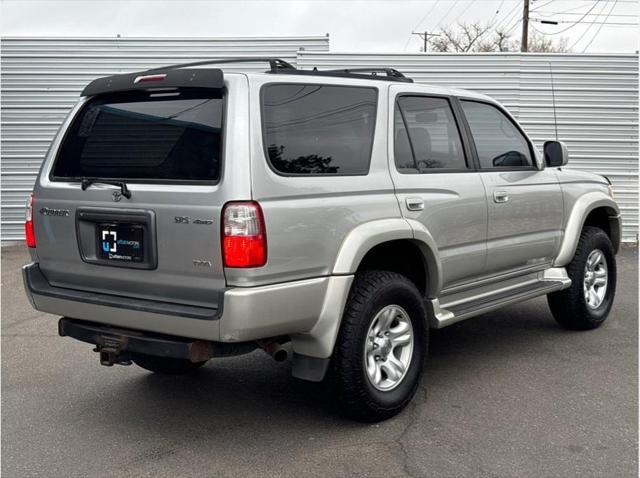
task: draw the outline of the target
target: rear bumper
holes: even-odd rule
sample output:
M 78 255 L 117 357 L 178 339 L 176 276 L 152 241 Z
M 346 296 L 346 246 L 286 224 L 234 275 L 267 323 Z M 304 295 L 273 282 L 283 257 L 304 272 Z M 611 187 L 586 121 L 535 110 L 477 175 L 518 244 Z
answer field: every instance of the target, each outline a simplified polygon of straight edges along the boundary
M 61 318 L 58 323 L 59 335 L 71 337 L 84 342 L 96 345 L 100 351 L 109 350 L 116 358 L 132 353 L 136 353 L 189 360 L 194 363 L 204 361 L 216 356 L 233 355 L 249 352 L 256 347 L 251 344 L 235 344 L 230 346 L 235 348 L 230 349 L 221 345 L 228 345 L 209 341 L 185 338 L 118 328 L 106 325 L 66 318 Z
M 27 296 L 35 309 L 64 317 L 129 329 L 203 340 L 225 342 L 243 342 L 284 335 L 309 334 L 327 308 L 326 302 L 336 302 L 331 294 L 327 294 L 328 290 L 340 289 L 345 296 L 352 279 L 342 276 L 317 278 L 259 287 L 225 289 L 221 309 L 213 309 L 102 294 L 51 286 L 36 262 L 23 267 L 23 279 Z

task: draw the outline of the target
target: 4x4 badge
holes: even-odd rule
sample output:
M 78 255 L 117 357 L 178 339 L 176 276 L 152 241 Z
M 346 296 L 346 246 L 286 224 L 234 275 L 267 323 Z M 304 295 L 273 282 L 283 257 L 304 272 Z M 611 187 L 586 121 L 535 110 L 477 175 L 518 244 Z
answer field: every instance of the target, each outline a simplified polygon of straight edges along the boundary
M 121 201 L 123 195 L 122 194 L 120 191 L 113 191 L 112 195 L 112 199 L 114 202 L 118 202 Z

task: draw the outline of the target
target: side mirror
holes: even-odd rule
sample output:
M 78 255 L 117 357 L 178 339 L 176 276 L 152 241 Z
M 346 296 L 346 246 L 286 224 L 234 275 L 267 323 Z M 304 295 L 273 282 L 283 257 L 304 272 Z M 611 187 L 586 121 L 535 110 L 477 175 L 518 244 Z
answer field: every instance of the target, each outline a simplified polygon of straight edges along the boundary
M 568 159 L 569 155 L 567 146 L 563 142 L 559 141 L 546 141 L 543 148 L 544 150 L 544 154 L 545 164 L 549 167 L 560 167 L 564 166 L 568 163 Z

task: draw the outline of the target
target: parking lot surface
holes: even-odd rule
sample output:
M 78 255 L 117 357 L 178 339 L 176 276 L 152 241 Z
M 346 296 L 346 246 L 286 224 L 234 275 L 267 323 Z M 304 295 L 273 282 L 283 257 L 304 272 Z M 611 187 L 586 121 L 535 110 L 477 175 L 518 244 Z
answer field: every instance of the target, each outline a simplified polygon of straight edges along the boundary
M 29 258 L 23 247 L 2 248 L 2 477 L 139 477 L 146 476 L 251 477 L 255 476 L 488 477 L 616 477 L 637 476 L 638 310 L 637 248 L 624 248 L 618 257 L 618 292 L 611 316 L 599 330 L 585 332 L 567 332 L 555 325 L 543 297 L 432 332 L 428 364 L 421 389 L 405 413 L 377 425 L 353 423 L 338 416 L 329 393 L 322 385 L 298 382 L 290 377 L 288 363 L 278 364 L 260 351 L 241 357 L 213 360 L 193 376 L 157 377 L 135 366 L 102 367 L 90 345 L 57 336 L 57 317 L 32 310 L 23 292 L 20 268 Z

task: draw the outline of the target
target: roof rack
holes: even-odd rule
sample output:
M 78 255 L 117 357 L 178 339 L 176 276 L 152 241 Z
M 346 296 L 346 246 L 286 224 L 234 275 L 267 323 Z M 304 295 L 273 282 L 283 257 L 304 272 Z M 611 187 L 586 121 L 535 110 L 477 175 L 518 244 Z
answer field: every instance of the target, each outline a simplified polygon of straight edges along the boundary
M 384 68 L 361 68 L 347 69 L 327 70 L 330 72 L 339 72 L 347 74 L 357 74 L 370 73 L 372 77 L 378 76 L 379 73 L 384 73 L 386 77 L 377 79 L 386 79 L 392 81 L 396 81 L 413 82 L 413 80 L 407 77 L 399 71 L 393 68 L 386 67 Z
M 238 63 L 246 63 L 263 62 L 268 63 L 270 68 L 266 73 L 290 74 L 310 76 L 340 77 L 405 82 L 413 82 L 413 80 L 407 77 L 397 70 L 392 68 L 362 68 L 327 70 L 319 70 L 315 68 L 312 70 L 300 70 L 286 61 L 278 58 L 268 57 L 242 57 L 238 58 L 230 58 L 222 60 L 209 60 L 165 66 L 146 70 L 146 73 L 162 72 L 168 70 L 207 65 Z
M 400 72 L 392 68 L 363 68 L 351 69 L 329 70 L 318 70 L 316 67 L 312 70 L 299 70 L 295 69 L 289 69 L 277 71 L 272 70 L 267 73 L 273 73 L 299 75 L 350 78 L 402 82 L 413 83 L 412 79 L 405 76 Z
M 246 63 L 265 62 L 269 64 L 271 73 L 280 72 L 283 70 L 296 70 L 295 67 L 286 61 L 278 58 L 268 57 L 241 57 L 239 58 L 230 58 L 222 60 L 208 60 L 164 66 L 146 70 L 146 72 L 156 72 L 165 71 L 169 69 L 174 69 L 191 67 L 209 65 L 235 63 Z

